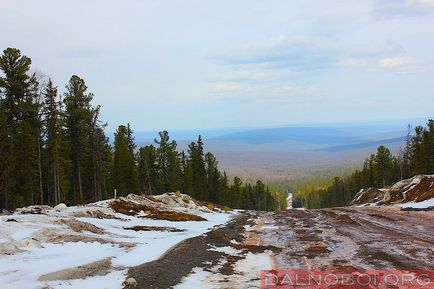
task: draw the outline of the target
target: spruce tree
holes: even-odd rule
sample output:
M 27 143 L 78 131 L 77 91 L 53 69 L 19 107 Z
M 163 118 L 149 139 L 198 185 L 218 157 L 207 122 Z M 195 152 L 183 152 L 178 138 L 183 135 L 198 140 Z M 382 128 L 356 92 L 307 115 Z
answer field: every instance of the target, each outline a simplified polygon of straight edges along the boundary
M 63 178 L 61 164 L 61 147 L 63 143 L 62 138 L 62 127 L 60 121 L 60 104 L 57 99 L 58 94 L 57 89 L 54 85 L 51 79 L 49 79 L 48 83 L 43 92 L 44 98 L 43 108 L 44 118 L 44 131 L 45 152 L 44 154 L 46 163 L 47 187 L 47 192 L 50 194 L 46 196 L 46 202 L 49 203 L 53 202 L 57 204 L 62 201 L 61 192 L 61 181 Z
M 157 159 L 157 155 L 155 147 L 152 145 L 147 145 L 147 146 L 140 148 L 137 156 L 138 160 L 138 170 L 140 185 L 140 190 L 147 194 L 154 194 L 156 187 L 158 174 Z
M 132 137 L 132 131 L 129 126 L 120 125 L 115 133 L 114 145 L 113 168 L 112 174 L 113 188 L 117 190 L 119 196 L 125 196 L 130 193 L 138 193 L 139 187 L 138 177 L 135 159 L 134 148 L 135 148 L 134 141 Z
M 205 154 L 206 173 L 207 183 L 207 190 L 209 195 L 209 199 L 211 202 L 218 203 L 220 200 L 220 194 L 219 196 L 220 190 L 219 186 L 220 184 L 220 173 L 218 170 L 218 162 L 215 157 L 211 152 L 209 152 Z
M 193 169 L 191 161 L 186 155 L 184 151 L 182 151 L 181 156 L 181 160 L 182 180 L 182 192 L 186 194 L 193 195 L 194 191 L 193 184 Z
M 109 176 L 111 163 L 111 147 L 109 143 L 109 140 L 104 133 L 104 129 L 107 124 L 99 122 L 99 116 L 100 106 L 98 106 L 92 110 L 92 121 L 89 126 L 90 128 L 90 140 L 92 161 L 93 197 L 93 201 L 99 201 L 107 197 L 108 191 Z
M 175 141 L 170 141 L 169 135 L 167 131 L 159 132 L 160 140 L 154 139 L 154 141 L 158 146 L 157 150 L 158 180 L 158 191 L 164 193 L 170 190 L 175 191 L 181 189 L 181 175 L 180 164 L 178 160 L 178 156 L 176 151 L 177 145 Z
M 39 153 L 39 136 L 41 125 L 39 118 L 39 114 L 40 106 L 38 102 L 38 84 L 35 74 L 30 74 L 31 59 L 21 54 L 20 50 L 13 48 L 7 48 L 0 57 L 0 68 L 5 76 L 0 77 L 0 106 L 2 113 L 2 120 L 3 124 L 2 133 L 5 139 L 2 148 L 4 154 L 2 157 L 2 186 L 4 193 L 6 207 L 22 206 L 35 203 L 36 199 L 40 198 Z
M 198 142 L 192 142 L 189 146 L 189 150 L 188 150 L 193 173 L 193 196 L 199 199 L 205 200 L 208 199 L 207 182 L 206 177 L 206 173 L 204 157 L 204 151 L 203 144 L 200 134 L 197 141 Z
M 71 155 L 72 169 L 72 180 L 73 202 L 84 203 L 84 191 L 90 191 L 90 176 L 92 169 L 92 165 L 90 161 L 91 148 L 90 147 L 90 129 L 89 124 L 91 124 L 93 115 L 91 105 L 93 95 L 87 92 L 87 87 L 84 80 L 74 74 L 66 87 L 66 91 L 64 95 L 66 135 L 69 143 Z
M 379 186 L 384 187 L 389 184 L 392 176 L 393 163 L 393 159 L 389 149 L 388 150 L 385 146 L 381 146 L 377 148 L 377 153 L 375 157 L 375 167 L 376 185 Z

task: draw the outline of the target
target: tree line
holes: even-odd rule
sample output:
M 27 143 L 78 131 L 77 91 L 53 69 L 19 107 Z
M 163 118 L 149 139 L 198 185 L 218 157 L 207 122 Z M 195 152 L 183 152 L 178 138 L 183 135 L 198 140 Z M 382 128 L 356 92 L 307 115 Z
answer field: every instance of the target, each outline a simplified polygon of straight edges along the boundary
M 105 133 L 106 124 L 100 120 L 100 106 L 92 106 L 93 94 L 89 92 L 84 80 L 75 74 L 71 77 L 63 93 L 59 93 L 58 89 L 51 79 L 47 79 L 31 72 L 31 59 L 15 48 L 7 48 L 0 57 L 0 106 L 0 208 L 12 209 L 17 207 L 38 204 L 54 205 L 59 203 L 80 204 L 108 199 L 114 196 L 114 191 L 119 196 L 124 196 L 130 193 L 143 194 L 154 194 L 179 191 L 201 200 L 213 202 L 235 208 L 267 210 L 273 210 L 279 207 L 278 197 L 270 192 L 267 186 L 259 180 L 253 184 L 248 183 L 235 176 L 231 181 L 225 172 L 219 171 L 217 158 L 210 152 L 205 152 L 203 142 L 200 136 L 188 146 L 187 152 L 177 150 L 176 141 L 170 139 L 167 131 L 160 132 L 155 144 L 137 148 L 132 130 L 129 124 L 119 126 L 114 135 L 114 140 L 112 144 Z
M 395 157 L 388 148 L 382 145 L 377 148 L 377 152 L 364 161 L 362 169 L 355 170 L 352 174 L 343 178 L 335 177 L 331 184 L 323 188 L 310 188 L 306 190 L 301 190 L 297 192 L 297 199 L 304 207 L 314 208 L 344 206 L 348 205 L 358 191 L 362 189 L 371 187 L 384 188 L 389 186 L 398 181 L 420 174 L 434 174 L 434 121 L 430 119 L 425 126 L 416 126 L 413 130 L 409 125 L 405 145 Z

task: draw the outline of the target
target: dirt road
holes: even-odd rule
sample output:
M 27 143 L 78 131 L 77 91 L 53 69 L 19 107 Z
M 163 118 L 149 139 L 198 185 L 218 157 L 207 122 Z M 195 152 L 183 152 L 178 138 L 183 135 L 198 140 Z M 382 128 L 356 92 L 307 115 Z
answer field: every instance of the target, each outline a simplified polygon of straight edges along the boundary
M 430 269 L 434 268 L 434 212 L 421 212 L 403 211 L 395 207 L 374 207 L 370 208 L 343 208 L 316 210 L 291 210 L 262 216 L 266 227 L 258 229 L 260 237 L 265 244 L 270 244 L 282 248 L 282 252 L 273 256 L 273 265 L 277 268 L 326 269 Z
M 139 281 L 139 288 L 255 288 L 259 288 L 259 270 L 267 269 L 434 269 L 434 212 L 424 212 L 404 211 L 394 207 L 374 207 L 372 208 L 340 208 L 316 210 L 291 210 L 274 213 L 243 213 L 232 222 L 205 235 L 190 239 L 177 246 L 160 259 L 153 262 L 152 266 L 144 265 L 131 269 L 129 275 Z M 169 267 L 170 283 L 163 276 Z

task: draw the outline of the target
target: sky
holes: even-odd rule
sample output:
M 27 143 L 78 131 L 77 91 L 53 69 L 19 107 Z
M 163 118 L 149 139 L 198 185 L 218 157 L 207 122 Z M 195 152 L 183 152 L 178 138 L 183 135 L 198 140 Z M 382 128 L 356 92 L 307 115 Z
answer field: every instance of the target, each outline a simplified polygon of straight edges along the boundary
M 94 93 L 94 103 L 102 106 L 101 117 L 112 131 L 120 124 L 130 123 L 135 131 L 236 127 L 269 126 L 301 123 L 346 122 L 381 119 L 399 119 L 432 116 L 434 102 L 434 0 L 321 0 L 213 1 L 88 0 L 61 1 L 56 0 L 0 0 L 0 49 L 15 47 L 31 58 L 34 70 L 53 79 L 61 92 L 71 76 L 75 74 L 85 79 L 90 92 Z

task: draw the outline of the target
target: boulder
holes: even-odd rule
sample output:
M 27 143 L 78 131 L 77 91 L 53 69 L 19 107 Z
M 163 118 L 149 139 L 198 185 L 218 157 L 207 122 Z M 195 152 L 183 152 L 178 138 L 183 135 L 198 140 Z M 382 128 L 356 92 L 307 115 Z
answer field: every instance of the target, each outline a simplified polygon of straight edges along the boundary
M 67 205 L 63 203 L 61 203 L 57 205 L 52 209 L 59 211 L 62 211 L 67 209 Z
M 360 205 L 370 203 L 376 203 L 383 200 L 384 197 L 386 193 L 386 190 L 382 190 L 375 188 L 372 187 L 367 189 L 359 191 L 352 200 L 351 205 Z

